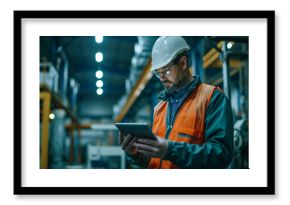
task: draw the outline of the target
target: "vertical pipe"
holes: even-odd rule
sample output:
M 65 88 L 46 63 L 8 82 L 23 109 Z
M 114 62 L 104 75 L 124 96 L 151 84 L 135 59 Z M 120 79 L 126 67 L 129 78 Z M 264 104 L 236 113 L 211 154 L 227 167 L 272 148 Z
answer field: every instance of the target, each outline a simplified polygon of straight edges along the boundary
M 198 40 L 194 43 L 195 45 L 193 49 L 192 50 L 192 55 L 191 53 L 192 59 L 192 68 L 195 69 L 193 73 L 197 75 L 199 75 L 201 81 L 204 82 L 206 81 L 205 74 L 203 66 L 203 62 L 204 44 L 203 46 L 204 41 L 201 39 L 199 40 Z
M 245 111 L 246 119 L 248 119 L 248 110 L 249 104 L 248 106 L 249 100 L 248 102 L 249 97 L 248 92 L 249 94 L 249 79 L 248 81 L 249 77 L 249 71 L 248 56 L 247 57 L 244 61 L 244 65 L 243 63 L 244 69 L 243 68 L 244 74 L 244 97 L 245 101 L 244 106 Z M 243 46 L 243 50 L 247 52 L 248 54 L 248 44 L 244 44 Z
M 199 75 L 198 69 L 196 67 L 196 59 L 195 50 L 196 49 L 192 48 L 190 53 L 191 59 L 191 65 L 188 66 L 192 68 L 192 74 L 195 75 Z
M 230 76 L 229 59 L 227 48 L 227 42 L 226 40 L 223 44 L 222 51 L 223 49 L 222 63 L 223 61 L 223 87 L 225 95 L 227 96 L 230 101 L 231 101 L 231 91 L 230 80 L 231 82 Z
M 72 89 L 71 104 L 72 112 L 75 113 L 77 112 L 77 105 L 76 107 L 77 102 L 78 86 L 79 85 L 75 83 L 75 84 Z
M 87 147 L 87 167 L 89 170 L 92 166 L 91 165 L 91 154 L 90 156 L 91 151 L 92 147 L 91 149 L 92 145 L 88 144 Z
M 79 141 L 78 146 L 78 163 L 82 163 L 82 151 L 81 136 L 81 128 L 79 127 L 77 128 L 78 132 L 78 143 Z
M 58 47 L 57 51 L 59 54 L 61 58 L 61 59 L 58 60 L 57 65 L 60 66 L 62 65 L 60 63 L 62 58 L 63 66 L 64 67 L 59 67 L 58 69 L 60 73 L 60 78 L 61 76 L 60 82 L 62 82 L 61 89 L 61 98 L 64 105 L 67 106 L 67 94 L 68 76 L 68 60 L 64 51 L 63 52 L 63 47 L 59 46 L 61 47 Z
M 65 106 L 67 106 L 67 93 L 68 77 L 68 61 L 64 52 L 63 50 L 61 53 L 61 55 L 64 61 L 63 76 L 63 85 L 62 100 Z
M 41 137 L 42 135 L 41 144 L 41 149 L 40 164 L 40 168 L 43 169 L 47 169 L 48 167 L 48 152 L 49 134 L 49 117 L 50 109 L 51 97 L 49 93 L 47 92 L 41 92 L 40 94 L 40 98 L 43 102 L 42 109 L 42 132 Z
M 55 118 L 52 121 L 52 131 L 50 143 L 50 168 L 56 169 L 60 169 L 64 167 L 64 161 L 63 157 L 64 155 L 65 135 L 65 125 L 64 127 L 65 119 L 65 111 L 62 109 L 56 109 L 52 112 L 55 114 Z
M 69 131 L 70 137 L 70 158 L 69 162 L 71 165 L 74 161 L 74 129 L 72 125 L 72 129 L 71 127 Z
M 238 93 L 238 106 L 239 114 L 244 114 L 245 110 L 244 107 L 243 96 L 245 91 L 244 90 L 244 78 L 243 74 L 244 72 L 242 67 L 239 71 L 239 78 Z
M 79 150 L 79 146 L 78 148 L 79 143 L 79 139 L 78 132 L 75 128 L 74 131 L 74 137 L 75 135 L 74 140 L 73 148 L 74 150 L 74 158 L 73 162 L 76 163 L 78 162 Z M 77 128 L 77 127 L 78 126 L 74 127 Z

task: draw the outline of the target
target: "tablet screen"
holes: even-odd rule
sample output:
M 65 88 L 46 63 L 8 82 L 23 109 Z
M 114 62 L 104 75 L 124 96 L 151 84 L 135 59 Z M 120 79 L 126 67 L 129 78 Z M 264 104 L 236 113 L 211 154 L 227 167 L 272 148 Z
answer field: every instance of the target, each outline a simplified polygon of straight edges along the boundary
M 152 132 L 147 123 L 115 123 L 116 127 L 122 132 L 126 134 L 131 134 L 136 136 L 137 137 L 142 138 L 146 138 L 154 140 L 157 140 L 155 135 Z

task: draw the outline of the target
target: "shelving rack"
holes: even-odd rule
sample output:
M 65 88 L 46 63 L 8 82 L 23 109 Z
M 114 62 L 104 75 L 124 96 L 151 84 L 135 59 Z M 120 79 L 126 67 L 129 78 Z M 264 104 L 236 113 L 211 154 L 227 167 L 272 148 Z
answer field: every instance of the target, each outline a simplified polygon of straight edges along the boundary
M 50 125 L 49 115 L 51 111 L 51 107 L 54 106 L 57 108 L 60 108 L 65 110 L 66 114 L 70 117 L 72 121 L 75 126 L 71 129 L 69 133 L 72 141 L 70 151 L 70 158 L 69 163 L 72 163 L 73 159 L 73 148 L 74 134 L 73 130 L 75 127 L 78 131 L 79 141 L 81 137 L 81 132 L 78 126 L 80 124 L 79 123 L 74 113 L 72 113 L 68 107 L 64 105 L 58 96 L 52 92 L 51 91 L 45 84 L 41 84 L 40 87 L 40 93 L 41 111 L 40 109 L 41 117 L 42 128 L 41 135 L 41 142 L 40 146 L 41 150 L 40 157 L 40 168 L 42 169 L 46 169 L 48 168 L 49 150 L 49 123 Z M 80 154 L 78 161 L 81 161 L 81 152 L 79 152 Z

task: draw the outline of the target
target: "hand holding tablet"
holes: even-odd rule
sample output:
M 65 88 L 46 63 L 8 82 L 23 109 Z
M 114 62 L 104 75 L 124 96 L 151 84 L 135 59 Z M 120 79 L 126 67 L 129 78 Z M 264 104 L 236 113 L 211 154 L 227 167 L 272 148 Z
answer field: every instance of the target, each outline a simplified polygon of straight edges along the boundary
M 149 127 L 146 123 L 115 123 L 116 127 L 118 128 L 120 132 L 120 136 L 119 137 L 123 140 L 119 140 L 122 145 L 122 149 L 128 154 L 133 155 L 137 155 L 137 153 L 145 155 L 146 157 L 161 158 L 165 157 L 168 147 L 168 142 L 167 140 L 162 138 L 158 138 L 154 135 Z

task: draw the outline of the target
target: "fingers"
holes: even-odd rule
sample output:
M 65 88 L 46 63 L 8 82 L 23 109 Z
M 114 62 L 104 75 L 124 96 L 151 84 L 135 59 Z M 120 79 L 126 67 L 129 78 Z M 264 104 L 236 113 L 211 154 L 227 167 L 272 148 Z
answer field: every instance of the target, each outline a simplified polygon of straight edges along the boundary
M 142 152 L 147 152 L 151 153 L 158 154 L 159 150 L 157 147 L 152 146 L 144 144 L 136 143 L 134 143 L 134 145 L 137 149 L 139 153 L 139 151 Z
M 121 145 L 121 148 L 128 154 L 134 154 L 139 153 L 143 154 L 148 157 L 161 157 L 163 156 L 162 147 L 162 141 L 158 140 L 159 141 L 149 139 L 139 138 L 139 139 L 131 134 L 124 135 L 123 133 L 119 132 L 119 141 Z
M 132 153 L 131 154 L 135 151 L 133 151 L 135 140 L 136 142 L 136 137 L 131 137 L 131 139 L 127 145 L 128 146 L 124 147 L 124 151 L 128 153 Z
M 134 154 L 135 152 L 134 142 L 138 139 L 137 138 L 130 134 L 129 134 L 125 136 L 121 145 L 121 147 L 126 153 L 130 154 Z
M 121 145 L 123 150 L 124 149 L 128 146 L 128 145 L 133 137 L 131 134 L 126 135 L 123 139 L 123 141 Z
M 141 153 L 147 156 L 148 157 L 154 157 L 163 158 L 165 155 L 167 151 L 167 140 L 159 138 L 158 141 L 154 140 L 146 139 L 138 139 L 137 142 L 134 143 L 134 145 L 137 149 L 137 152 Z
M 137 142 L 139 142 L 143 144 L 147 144 L 153 146 L 158 146 L 159 144 L 159 142 L 155 140 L 148 139 L 142 138 L 138 139 Z

